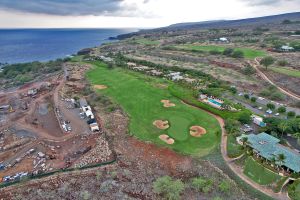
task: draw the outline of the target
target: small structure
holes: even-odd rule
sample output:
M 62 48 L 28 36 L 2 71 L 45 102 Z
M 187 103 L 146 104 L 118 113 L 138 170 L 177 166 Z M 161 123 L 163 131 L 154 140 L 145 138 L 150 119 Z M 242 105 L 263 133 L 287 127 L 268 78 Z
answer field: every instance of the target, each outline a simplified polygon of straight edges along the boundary
M 294 48 L 287 45 L 282 45 L 284 46 L 281 46 L 279 50 L 283 52 L 290 52 L 296 50 Z
M 263 120 L 263 118 L 255 115 L 253 115 L 251 116 L 254 123 L 255 124 L 261 127 L 266 127 L 266 124 Z
M 99 127 L 97 123 L 92 123 L 94 124 L 90 124 L 90 127 L 91 131 L 96 132 L 96 131 L 100 131 Z
M 220 42 L 228 43 L 230 41 L 226 38 L 224 37 L 222 37 L 218 39 Z
M 88 104 L 86 100 L 87 99 L 81 98 L 79 101 L 80 106 L 84 114 L 88 119 L 87 123 L 88 123 L 91 130 L 91 131 L 95 132 L 96 131 L 100 131 L 99 125 L 98 125 L 94 115 L 91 108 Z
M 31 88 L 33 89 L 29 89 L 27 94 L 30 96 L 33 96 L 37 94 L 38 90 L 35 88 Z
M 270 162 L 275 159 L 275 165 L 279 166 L 285 169 L 286 171 L 291 172 L 299 173 L 300 171 L 300 154 L 280 144 L 280 140 L 264 132 L 257 135 L 252 134 L 248 135 L 244 135 L 244 134 L 241 136 L 236 138 L 237 141 L 240 145 L 246 145 L 252 148 L 254 153 L 257 155 L 255 156 L 261 157 L 265 159 Z M 283 154 L 286 158 L 282 161 L 281 161 L 277 159 L 280 154 Z M 243 143 L 243 138 L 247 138 L 247 142 Z
M 184 77 L 180 75 L 182 74 L 179 72 L 173 72 L 168 75 L 173 81 L 178 81 L 184 79 Z

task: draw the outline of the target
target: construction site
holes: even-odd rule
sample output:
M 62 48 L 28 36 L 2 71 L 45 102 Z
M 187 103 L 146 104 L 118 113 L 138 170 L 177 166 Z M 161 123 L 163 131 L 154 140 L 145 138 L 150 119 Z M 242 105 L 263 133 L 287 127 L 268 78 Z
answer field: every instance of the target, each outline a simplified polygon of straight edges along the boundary
M 72 168 L 79 168 L 111 161 L 115 158 L 110 148 L 101 128 L 101 119 L 98 115 L 79 92 L 86 86 L 81 76 L 88 67 L 77 68 L 74 64 L 65 64 L 63 73 L 54 76 L 42 81 L 27 84 L 11 92 L 0 93 L 0 182 L 7 183 L 17 181 L 40 174 L 47 173 L 63 169 Z

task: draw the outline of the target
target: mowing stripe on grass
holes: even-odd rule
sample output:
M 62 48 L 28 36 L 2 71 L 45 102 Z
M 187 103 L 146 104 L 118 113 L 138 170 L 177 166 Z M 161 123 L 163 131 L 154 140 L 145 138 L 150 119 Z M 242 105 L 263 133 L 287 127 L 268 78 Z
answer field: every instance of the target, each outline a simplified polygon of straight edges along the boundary
M 108 69 L 106 65 L 99 62 L 94 62 L 94 69 L 87 73 L 87 77 L 93 85 L 105 85 L 109 87 L 105 90 L 98 90 L 99 93 L 102 93 L 112 98 L 113 101 L 120 105 L 129 116 L 130 120 L 129 129 L 130 133 L 142 140 L 152 142 L 163 146 L 167 146 L 176 151 L 186 154 L 206 155 L 214 149 L 220 143 L 220 137 L 216 133 L 221 131 L 217 120 L 205 112 L 185 105 L 177 98 L 173 96 L 167 88 L 160 88 L 153 86 L 159 84 L 170 85 L 175 84 L 163 79 L 155 78 L 120 68 Z M 194 125 L 198 125 L 204 127 L 208 132 L 200 138 L 196 138 L 189 135 L 189 128 Z M 154 120 L 169 120 L 170 126 L 169 130 L 161 130 L 152 125 Z M 158 138 L 163 134 L 167 134 L 176 141 L 173 145 L 167 145 Z M 160 100 L 170 100 L 177 106 L 169 108 L 164 108 Z

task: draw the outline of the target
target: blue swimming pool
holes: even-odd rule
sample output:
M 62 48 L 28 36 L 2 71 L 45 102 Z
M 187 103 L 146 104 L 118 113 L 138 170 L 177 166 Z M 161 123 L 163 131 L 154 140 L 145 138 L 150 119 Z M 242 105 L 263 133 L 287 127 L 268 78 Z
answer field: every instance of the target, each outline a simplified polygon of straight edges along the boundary
M 208 99 L 208 101 L 216 105 L 221 107 L 222 105 L 223 104 L 213 99 Z

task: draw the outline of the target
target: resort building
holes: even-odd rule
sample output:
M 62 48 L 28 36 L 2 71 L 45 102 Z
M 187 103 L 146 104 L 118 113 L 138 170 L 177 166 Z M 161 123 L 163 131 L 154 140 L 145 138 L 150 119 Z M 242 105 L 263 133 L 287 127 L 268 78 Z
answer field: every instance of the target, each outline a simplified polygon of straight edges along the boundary
M 220 42 L 228 43 L 230 41 L 226 38 L 224 37 L 222 37 L 220 38 L 219 39 Z
M 275 165 L 281 167 L 287 171 L 288 172 L 292 172 L 299 173 L 300 171 L 300 154 L 296 152 L 291 149 L 280 144 L 280 140 L 264 132 L 257 135 L 253 134 L 245 135 L 244 134 L 241 136 L 236 138 L 237 142 L 241 145 L 247 145 L 248 146 L 252 148 L 254 153 L 257 157 L 260 157 L 265 159 L 271 163 L 274 162 Z M 279 160 L 279 155 L 284 155 L 284 160 Z M 243 138 L 247 138 L 247 141 L 243 144 Z
M 280 47 L 280 51 L 287 52 L 294 51 L 295 49 L 294 48 L 287 45 L 282 46 Z

